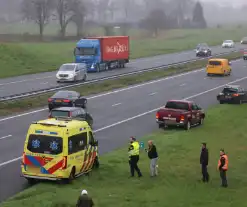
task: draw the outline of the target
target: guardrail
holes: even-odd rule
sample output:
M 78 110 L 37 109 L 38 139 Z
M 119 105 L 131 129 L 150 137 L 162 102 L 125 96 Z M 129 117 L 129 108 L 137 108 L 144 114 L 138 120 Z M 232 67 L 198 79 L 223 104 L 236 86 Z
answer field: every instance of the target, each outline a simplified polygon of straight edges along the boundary
M 65 89 L 73 87 L 86 85 L 101 82 L 107 80 L 117 79 L 118 78 L 122 77 L 129 76 L 155 70 L 168 69 L 166 68 L 182 65 L 188 63 L 192 63 L 201 60 L 208 59 L 208 58 L 220 56 L 237 52 L 237 50 L 233 50 L 235 51 L 221 53 L 214 55 L 210 57 L 199 58 L 186 61 L 177 62 L 177 63 L 163 65 L 156 67 L 148 68 L 136 71 L 123 73 L 116 75 L 109 76 L 96 79 L 94 79 L 84 82 L 78 83 L 62 86 L 58 86 L 46 89 L 37 90 L 35 91 L 12 95 L 10 96 L 0 97 L 0 102 L 9 101 L 33 96 L 47 93 L 63 89 Z

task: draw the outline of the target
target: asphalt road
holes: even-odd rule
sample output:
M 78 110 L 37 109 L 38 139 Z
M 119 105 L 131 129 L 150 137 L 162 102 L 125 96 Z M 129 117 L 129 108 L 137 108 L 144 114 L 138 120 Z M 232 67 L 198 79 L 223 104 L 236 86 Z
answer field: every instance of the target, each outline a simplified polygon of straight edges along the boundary
M 57 83 L 55 76 L 56 72 L 50 72 L 44 73 L 15 77 L 6 79 L 0 79 L 0 97 L 9 96 L 16 94 L 19 94 L 52 87 L 60 85 L 68 85 L 68 83 Z M 152 57 L 137 59 L 132 61 L 128 64 L 126 68 L 107 71 L 99 73 L 92 73 L 88 75 L 88 80 L 97 78 L 106 77 L 111 75 L 115 75 L 127 72 L 136 71 L 147 68 L 156 67 L 167 64 L 171 64 L 176 63 L 180 61 L 187 61 L 195 58 L 195 51 L 191 50 L 190 51 L 186 51 L 178 53 L 162 55 Z M 216 54 L 234 50 L 235 49 L 228 49 L 219 47 L 221 46 L 212 47 L 212 54 Z M 235 50 L 240 50 L 243 46 L 239 44 L 236 44 Z
M 204 108 L 217 103 L 216 98 L 217 93 L 221 91 L 224 84 L 239 84 L 247 88 L 247 61 L 239 60 L 233 62 L 233 69 L 231 77 L 206 77 L 204 69 L 199 70 L 183 74 L 130 87 L 99 95 L 93 97 L 89 97 L 88 106 L 95 120 L 95 126 L 96 139 L 99 140 L 101 153 L 107 152 L 123 145 L 127 143 L 130 136 L 134 136 L 141 137 L 158 129 L 155 119 L 155 113 L 159 107 L 163 106 L 169 99 L 190 99 L 195 101 Z M 46 118 L 49 115 L 47 109 L 40 109 L 35 112 L 29 112 L 24 115 L 9 117 L 0 117 L 0 202 L 4 200 L 27 187 L 27 183 L 24 179 L 20 177 L 20 157 L 23 151 L 23 145 L 27 129 L 30 123 L 34 121 Z

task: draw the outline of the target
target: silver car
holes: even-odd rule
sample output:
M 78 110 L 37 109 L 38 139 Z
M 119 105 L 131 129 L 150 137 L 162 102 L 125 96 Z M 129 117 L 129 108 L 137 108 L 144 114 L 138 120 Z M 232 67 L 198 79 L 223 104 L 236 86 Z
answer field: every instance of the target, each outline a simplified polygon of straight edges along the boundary
M 59 69 L 56 75 L 57 81 L 58 82 L 71 82 L 82 81 L 80 80 L 86 81 L 87 79 L 87 68 L 85 63 L 66 63 L 68 64 L 63 64 Z
M 232 48 L 236 45 L 235 44 L 233 40 L 226 40 L 222 43 L 222 47 L 225 48 Z

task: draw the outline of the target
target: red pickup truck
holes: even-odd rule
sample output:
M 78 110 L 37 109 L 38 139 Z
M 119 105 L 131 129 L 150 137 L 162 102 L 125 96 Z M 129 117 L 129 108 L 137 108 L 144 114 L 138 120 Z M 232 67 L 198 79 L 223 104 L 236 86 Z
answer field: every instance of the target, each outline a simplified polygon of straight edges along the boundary
M 205 114 L 203 110 L 198 105 L 191 101 L 181 100 L 171 100 L 166 103 L 166 104 L 165 108 L 162 108 L 157 111 L 156 116 L 156 122 L 158 123 L 159 127 L 160 128 L 164 127 L 165 128 L 169 126 L 173 126 L 182 127 L 187 130 L 189 130 L 192 126 L 201 125 L 203 124 L 203 121 L 205 117 Z

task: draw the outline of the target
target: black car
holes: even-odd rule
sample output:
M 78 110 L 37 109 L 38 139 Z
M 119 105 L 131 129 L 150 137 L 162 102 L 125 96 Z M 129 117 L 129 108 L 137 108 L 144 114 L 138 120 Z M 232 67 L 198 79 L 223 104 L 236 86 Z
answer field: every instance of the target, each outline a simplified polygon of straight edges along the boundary
M 77 107 L 86 108 L 87 100 L 87 99 L 81 96 L 80 93 L 79 93 L 75 91 L 58 91 L 52 96 L 48 99 L 48 106 L 49 110 L 51 110 L 58 107 L 71 107 L 75 106 Z
M 196 50 L 196 56 L 199 57 L 203 56 L 203 57 L 207 56 L 205 57 L 210 56 L 211 56 L 212 53 L 210 48 L 205 46 L 200 46 L 202 47 L 198 47 Z
M 242 104 L 242 103 L 247 101 L 247 91 L 244 90 L 244 89 L 237 85 L 227 85 L 229 86 L 225 86 L 221 93 L 220 92 L 217 96 L 217 100 L 218 100 L 220 104 L 229 103 L 238 104 Z
M 49 118 L 56 118 L 60 117 L 69 118 L 74 118 L 79 120 L 83 120 L 87 122 L 92 128 L 93 124 L 93 119 L 91 115 L 83 109 L 79 107 L 60 107 L 55 109 L 54 109 L 50 111 Z

